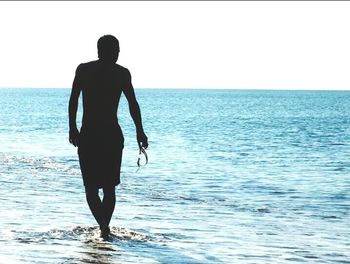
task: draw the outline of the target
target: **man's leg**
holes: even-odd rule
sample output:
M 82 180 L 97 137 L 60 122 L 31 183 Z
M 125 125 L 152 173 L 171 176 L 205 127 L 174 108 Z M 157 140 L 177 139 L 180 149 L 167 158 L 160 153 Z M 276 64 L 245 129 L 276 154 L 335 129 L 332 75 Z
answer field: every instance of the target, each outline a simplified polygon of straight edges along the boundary
M 96 187 L 85 187 L 86 197 L 89 207 L 92 213 L 100 227 L 101 230 L 107 227 L 108 225 L 105 219 L 103 211 L 103 207 L 100 198 L 98 194 L 98 190 L 100 190 Z
M 112 187 L 104 187 L 103 189 L 104 195 L 102 203 L 103 206 L 104 218 L 106 222 L 106 223 L 108 227 L 111 220 L 115 206 L 116 199 L 115 194 L 115 186 L 110 186 Z

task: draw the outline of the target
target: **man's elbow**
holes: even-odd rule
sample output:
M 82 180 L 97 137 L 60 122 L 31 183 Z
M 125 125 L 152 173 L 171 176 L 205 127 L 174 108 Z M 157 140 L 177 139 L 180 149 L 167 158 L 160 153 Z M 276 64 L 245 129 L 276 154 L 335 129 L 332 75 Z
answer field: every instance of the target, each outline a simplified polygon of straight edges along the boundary
M 132 100 L 134 101 L 129 102 L 129 109 L 131 110 L 135 110 L 139 109 L 139 105 L 137 101 L 136 100 Z
M 71 110 L 77 108 L 78 102 L 78 100 L 73 97 L 71 97 L 69 101 L 69 109 Z
M 69 101 L 69 104 L 77 104 L 78 102 L 78 98 L 80 97 L 74 94 L 71 94 Z

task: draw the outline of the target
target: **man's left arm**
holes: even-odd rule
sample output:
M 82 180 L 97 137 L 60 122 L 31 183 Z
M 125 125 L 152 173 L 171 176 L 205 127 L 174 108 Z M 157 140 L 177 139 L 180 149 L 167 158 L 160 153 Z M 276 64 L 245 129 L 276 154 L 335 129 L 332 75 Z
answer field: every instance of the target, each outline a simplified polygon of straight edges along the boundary
M 77 141 L 78 141 L 79 132 L 77 128 L 76 122 L 76 118 L 78 106 L 78 100 L 80 95 L 81 89 L 81 66 L 79 65 L 76 70 L 76 72 L 72 87 L 69 103 L 69 110 L 68 108 L 69 116 L 69 142 L 75 146 L 76 147 L 78 143 Z
M 129 106 L 129 111 L 134 122 L 136 128 L 137 140 L 140 150 L 142 145 L 145 149 L 148 147 L 148 139 L 145 133 L 144 132 L 142 122 L 141 113 L 139 105 L 136 99 L 135 92 L 133 86 L 131 82 L 131 75 L 129 71 L 127 69 L 126 74 L 126 81 L 125 86 L 122 87 L 123 92 L 127 99 Z

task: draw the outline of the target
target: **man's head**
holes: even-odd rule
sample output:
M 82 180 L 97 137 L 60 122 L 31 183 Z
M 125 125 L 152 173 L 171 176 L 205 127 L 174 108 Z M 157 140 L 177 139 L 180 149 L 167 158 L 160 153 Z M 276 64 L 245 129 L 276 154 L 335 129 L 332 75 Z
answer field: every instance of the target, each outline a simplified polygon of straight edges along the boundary
M 119 48 L 119 42 L 117 38 L 111 35 L 104 35 L 97 41 L 98 55 L 99 59 L 108 61 L 112 61 L 116 62 L 118 58 L 120 49 Z

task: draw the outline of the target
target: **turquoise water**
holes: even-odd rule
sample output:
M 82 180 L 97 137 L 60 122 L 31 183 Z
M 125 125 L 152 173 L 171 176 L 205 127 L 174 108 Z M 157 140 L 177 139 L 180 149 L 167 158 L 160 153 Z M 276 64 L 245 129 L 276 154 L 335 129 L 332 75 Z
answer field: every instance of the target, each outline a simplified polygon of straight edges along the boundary
M 119 121 L 124 133 L 125 145 L 120 185 L 117 189 L 117 205 L 112 221 L 112 237 L 110 241 L 99 240 L 96 225 L 85 201 L 76 150 L 68 141 L 67 105 L 70 91 L 66 89 L 0 89 L 0 263 L 302 263 L 350 263 L 350 91 L 269 91 L 215 90 L 136 90 L 142 113 L 145 130 L 150 140 L 149 164 L 137 171 L 137 147 L 134 128 L 124 97 L 118 110 Z

